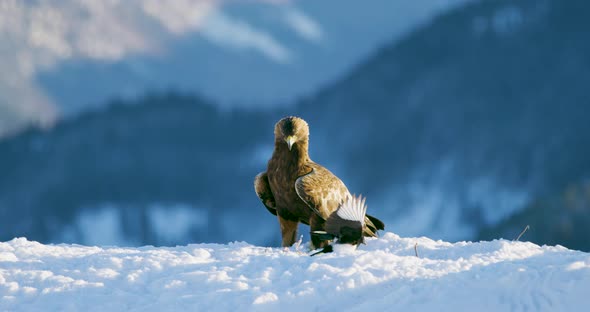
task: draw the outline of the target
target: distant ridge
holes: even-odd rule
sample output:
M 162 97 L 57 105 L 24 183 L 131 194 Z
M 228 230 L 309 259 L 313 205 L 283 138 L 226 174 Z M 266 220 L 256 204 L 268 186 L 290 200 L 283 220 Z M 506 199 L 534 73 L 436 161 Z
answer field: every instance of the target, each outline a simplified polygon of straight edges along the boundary
M 123 233 L 141 244 L 165 244 L 243 240 L 259 244 L 278 244 L 275 229 L 256 226 L 245 232 L 239 225 L 245 220 L 270 223 L 252 188 L 252 179 L 264 167 L 272 149 L 272 126 L 283 115 L 299 115 L 310 123 L 312 157 L 342 178 L 352 192 L 366 194 L 368 206 L 388 224 L 388 228 L 402 235 L 424 235 L 452 240 L 474 239 L 481 229 L 499 224 L 543 196 L 559 196 L 568 186 L 588 179 L 590 172 L 590 127 L 588 123 L 590 95 L 586 88 L 590 77 L 590 45 L 585 30 L 590 28 L 586 1 L 512 1 L 502 0 L 477 3 L 444 15 L 398 42 L 385 47 L 341 80 L 300 101 L 294 108 L 270 111 L 238 110 L 219 111 L 213 103 L 196 96 L 171 93 L 142 97 L 129 106 L 122 103 L 65 122 L 46 132 L 32 131 L 0 143 L 0 240 L 23 236 L 44 242 L 60 241 L 61 229 L 77 222 L 81 213 L 109 205 L 117 211 L 115 221 L 123 224 Z M 162 240 L 151 222 L 149 208 L 151 204 L 168 205 L 187 204 L 206 220 L 174 240 Z M 71 234 L 71 242 L 77 242 L 79 229 Z

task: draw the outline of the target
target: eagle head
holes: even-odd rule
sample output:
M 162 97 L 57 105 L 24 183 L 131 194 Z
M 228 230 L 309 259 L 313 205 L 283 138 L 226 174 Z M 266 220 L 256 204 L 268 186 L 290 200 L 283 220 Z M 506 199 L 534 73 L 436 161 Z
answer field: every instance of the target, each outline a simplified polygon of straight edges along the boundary
M 277 144 L 287 144 L 290 151 L 295 143 L 307 143 L 309 135 L 309 127 L 306 121 L 298 117 L 290 116 L 281 119 L 276 123 L 275 128 L 275 140 Z

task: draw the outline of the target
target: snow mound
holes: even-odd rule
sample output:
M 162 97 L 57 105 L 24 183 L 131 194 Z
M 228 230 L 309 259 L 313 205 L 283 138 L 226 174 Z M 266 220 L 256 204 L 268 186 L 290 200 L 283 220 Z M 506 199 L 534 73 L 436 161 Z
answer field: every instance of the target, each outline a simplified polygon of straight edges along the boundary
M 233 311 L 237 310 L 270 311 L 344 310 L 349 311 L 383 310 L 416 311 L 522 311 L 583 311 L 590 303 L 590 254 L 560 247 L 539 246 L 531 243 L 501 240 L 475 243 L 467 242 L 450 243 L 422 238 L 403 238 L 386 232 L 381 238 L 369 239 L 355 251 L 348 248 L 336 249 L 334 253 L 310 257 L 304 247 L 286 249 L 254 246 L 246 243 L 214 244 L 201 244 L 173 247 L 150 247 L 132 248 L 110 247 L 89 247 L 77 245 L 45 245 L 20 238 L 0 244 L 0 310 L 55 311 L 113 311 L 130 310 L 153 311 Z

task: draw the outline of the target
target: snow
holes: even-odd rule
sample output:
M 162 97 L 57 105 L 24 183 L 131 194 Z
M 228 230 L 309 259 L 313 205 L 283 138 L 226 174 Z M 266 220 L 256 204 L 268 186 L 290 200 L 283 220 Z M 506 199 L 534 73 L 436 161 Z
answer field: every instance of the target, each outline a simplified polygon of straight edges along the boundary
M 381 217 L 385 224 L 395 229 L 398 234 L 405 236 L 426 235 L 432 238 L 455 241 L 472 237 L 476 237 L 482 226 L 493 226 L 506 219 L 515 213 L 522 210 L 532 200 L 531 185 L 510 185 L 493 173 L 487 174 L 474 175 L 468 178 L 463 177 L 461 166 L 457 161 L 461 156 L 455 155 L 436 162 L 430 162 L 430 165 L 422 165 L 415 169 L 403 185 L 392 185 L 384 190 L 379 196 L 373 198 L 369 207 L 391 207 L 390 213 Z
M 124 244 L 127 245 L 138 244 L 137 240 L 129 239 L 129 235 L 125 235 L 125 232 L 121 222 L 121 212 L 113 205 L 100 205 L 95 209 L 86 209 L 77 215 L 73 223 L 67 226 L 62 227 L 61 233 L 57 235 L 60 242 L 75 242 L 93 245 L 99 244 L 110 245 Z
M 190 236 L 191 231 L 198 229 L 207 229 L 209 217 L 209 209 L 203 209 L 195 208 L 188 204 L 176 204 L 168 205 L 159 204 L 151 205 L 148 209 L 149 219 L 159 239 L 165 242 L 169 242 L 178 241 Z
M 136 231 L 135 235 L 128 233 L 125 227 L 125 218 L 136 218 L 137 223 L 141 223 L 139 211 L 144 207 L 135 207 L 123 206 L 112 203 L 103 203 L 88 207 L 84 207 L 71 224 L 61 227 L 61 233 L 57 234 L 55 240 L 61 242 L 72 242 L 90 245 L 117 245 L 138 246 L 142 240 L 139 236 L 142 231 Z M 206 232 L 208 229 L 209 209 L 201 207 L 196 207 L 190 204 L 181 202 L 171 203 L 156 203 L 147 204 L 145 208 L 149 228 L 153 229 L 154 241 L 158 244 L 168 244 L 181 241 L 188 241 L 192 233 Z M 131 209 L 133 213 L 126 211 Z
M 333 253 L 310 257 L 304 245 L 287 249 L 254 246 L 246 243 L 214 244 L 198 244 L 185 246 L 128 248 L 118 247 L 91 247 L 76 245 L 45 245 L 19 238 L 0 244 L 0 310 L 55 311 L 109 311 L 132 310 L 153 311 L 200 310 L 231 311 L 238 310 L 265 311 L 340 310 L 355 311 L 368 309 L 418 311 L 478 310 L 483 311 L 582 311 L 590 302 L 587 290 L 590 286 L 590 254 L 560 247 L 538 246 L 531 243 L 500 240 L 476 243 L 466 242 L 451 243 L 423 238 L 402 238 L 392 233 L 385 233 L 381 238 L 368 240 L 356 250 L 350 246 L 342 246 Z M 416 243 L 418 254 L 416 258 L 414 248 Z

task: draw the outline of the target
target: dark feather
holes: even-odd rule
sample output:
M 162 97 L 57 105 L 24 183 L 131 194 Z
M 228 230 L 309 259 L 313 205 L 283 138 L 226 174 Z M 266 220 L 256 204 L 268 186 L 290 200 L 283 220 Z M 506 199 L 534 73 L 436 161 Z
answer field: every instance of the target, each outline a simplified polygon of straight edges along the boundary
M 311 235 L 316 237 L 321 240 L 331 240 L 335 238 L 336 236 L 325 231 L 313 231 L 311 234 Z
M 332 245 L 328 245 L 326 246 L 320 250 L 310 255 L 311 256 L 315 256 L 322 253 L 329 253 L 333 252 L 333 247 Z
M 376 230 L 384 230 L 385 228 L 385 226 L 383 222 L 377 218 L 367 214 L 366 216 L 370 221 L 373 225 L 373 228 Z
M 276 206 L 275 200 L 269 185 L 268 178 L 266 172 L 258 174 L 255 178 L 254 182 L 255 190 L 258 196 L 268 211 L 274 215 L 277 215 Z

